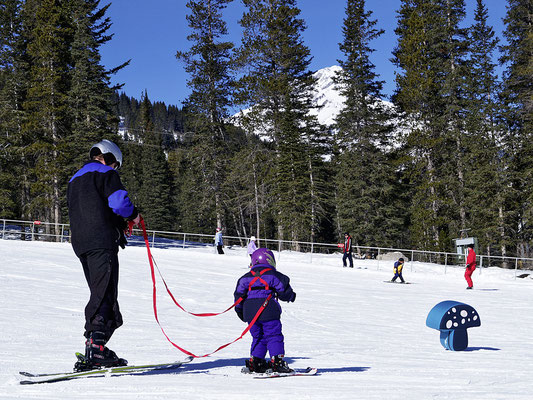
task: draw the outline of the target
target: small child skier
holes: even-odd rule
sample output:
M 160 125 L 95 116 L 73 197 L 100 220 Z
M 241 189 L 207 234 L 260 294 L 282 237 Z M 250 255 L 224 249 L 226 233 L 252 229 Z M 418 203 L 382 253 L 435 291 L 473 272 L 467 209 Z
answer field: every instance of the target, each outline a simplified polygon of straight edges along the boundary
M 251 372 L 262 373 L 269 369 L 275 372 L 287 373 L 293 371 L 283 359 L 285 352 L 281 321 L 281 309 L 278 300 L 294 302 L 296 294 L 291 288 L 289 278 L 276 270 L 276 264 L 273 252 L 266 248 L 259 248 L 252 254 L 250 270 L 238 280 L 234 294 L 235 301 L 242 297 L 245 299 L 234 308 L 241 321 L 249 323 L 258 315 L 260 309 L 264 307 L 256 321 L 249 330 L 252 336 L 251 355 L 250 359 L 246 360 L 246 366 Z M 270 363 L 265 360 L 267 349 L 271 358 Z
M 405 283 L 405 280 L 403 279 L 402 272 L 404 264 L 404 260 L 403 258 L 399 258 L 399 259 L 394 265 L 394 272 L 395 274 L 391 281 L 391 282 L 395 282 L 397 278 L 400 278 L 401 283 Z
M 247 246 L 247 252 L 250 257 L 251 258 L 253 254 L 257 249 L 256 241 L 256 237 L 255 236 L 251 236 L 250 240 Z

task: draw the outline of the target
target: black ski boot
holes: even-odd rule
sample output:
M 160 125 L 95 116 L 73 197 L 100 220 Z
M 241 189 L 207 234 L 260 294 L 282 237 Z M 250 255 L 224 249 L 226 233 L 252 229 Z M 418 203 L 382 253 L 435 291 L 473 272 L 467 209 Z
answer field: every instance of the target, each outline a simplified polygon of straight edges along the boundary
M 272 357 L 272 358 L 269 364 L 273 372 L 284 373 L 290 373 L 294 371 L 294 370 L 289 367 L 286 361 L 283 360 L 283 355 L 279 355 Z
M 79 361 L 75 365 L 74 369 L 77 371 L 81 371 L 95 369 L 120 366 L 127 366 L 127 360 L 118 357 L 115 352 L 105 347 L 107 341 L 104 332 L 95 331 L 90 333 L 89 337 L 86 341 L 86 346 L 85 357 L 78 357 Z
M 252 373 L 264 373 L 269 368 L 269 364 L 265 361 L 265 359 L 253 356 L 251 358 L 245 361 L 246 368 Z

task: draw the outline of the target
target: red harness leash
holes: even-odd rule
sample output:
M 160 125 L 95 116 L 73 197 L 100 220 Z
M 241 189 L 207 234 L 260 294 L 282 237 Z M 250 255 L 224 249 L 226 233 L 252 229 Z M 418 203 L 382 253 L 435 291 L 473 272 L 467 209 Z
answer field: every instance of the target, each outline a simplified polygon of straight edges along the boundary
M 193 313 L 188 311 L 179 304 L 171 292 L 153 258 L 150 248 L 144 220 L 141 218 L 140 223 L 143 233 L 144 240 L 146 245 L 151 272 L 151 275 L 153 287 L 153 306 L 154 316 L 162 332 L 166 338 L 175 348 L 192 357 L 197 358 L 207 357 L 230 345 L 243 338 L 246 333 L 250 330 L 260 316 L 263 311 L 267 306 L 272 296 L 272 293 L 270 293 L 252 320 L 238 338 L 217 348 L 217 349 L 210 353 L 199 356 L 181 347 L 172 341 L 166 333 L 159 320 L 157 309 L 157 293 L 156 284 L 154 263 L 169 295 L 177 306 L 186 313 L 199 317 L 208 317 L 222 314 L 228 311 L 244 300 L 241 296 L 234 304 L 222 312 L 216 313 Z M 268 291 L 268 285 L 261 277 L 262 274 L 270 269 L 268 268 L 261 271 L 262 272 L 253 279 L 249 286 L 250 289 L 254 283 L 259 279 L 265 286 Z

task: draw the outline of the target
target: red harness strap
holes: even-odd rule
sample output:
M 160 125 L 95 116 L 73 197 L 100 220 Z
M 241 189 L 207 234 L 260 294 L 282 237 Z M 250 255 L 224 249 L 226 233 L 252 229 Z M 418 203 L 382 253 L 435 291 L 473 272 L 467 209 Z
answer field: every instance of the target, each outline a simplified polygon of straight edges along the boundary
M 250 271 L 252 275 L 254 278 L 250 283 L 248 289 L 249 291 L 252 290 L 253 284 L 258 280 L 265 286 L 265 290 L 269 290 L 269 286 L 267 282 L 261 278 L 261 274 L 262 275 L 266 272 L 272 270 L 271 268 L 265 268 L 257 274 L 254 270 L 252 270 Z
M 270 294 L 259 309 L 254 317 L 247 327 L 238 338 L 217 348 L 217 349 L 210 353 L 199 356 L 187 350 L 182 348 L 171 340 L 164 330 L 158 318 L 157 305 L 157 295 L 155 275 L 154 260 L 150 250 L 149 242 L 144 222 L 145 221 L 141 218 L 140 223 L 147 250 L 149 262 L 151 270 L 151 275 L 153 287 L 153 308 L 154 316 L 162 332 L 166 338 L 175 348 L 192 357 L 197 358 L 206 357 L 230 345 L 243 338 L 244 336 L 256 322 L 267 305 L 273 294 Z M 198 314 L 189 312 L 182 307 L 175 299 L 163 278 L 158 268 L 157 268 L 160 276 L 164 283 L 168 293 L 179 308 L 188 313 L 197 316 L 203 317 L 219 315 L 226 312 L 241 302 L 243 298 L 239 298 L 233 305 L 224 311 L 219 313 L 206 313 Z M 260 279 L 259 275 L 256 279 Z M 266 272 L 267 269 L 261 272 Z

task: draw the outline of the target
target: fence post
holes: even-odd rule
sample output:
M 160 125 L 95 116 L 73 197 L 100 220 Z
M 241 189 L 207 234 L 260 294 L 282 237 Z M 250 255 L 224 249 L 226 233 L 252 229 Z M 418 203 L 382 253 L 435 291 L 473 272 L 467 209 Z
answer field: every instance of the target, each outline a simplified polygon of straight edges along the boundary
M 379 272 L 380 260 L 380 248 L 378 248 L 377 257 L 376 256 L 377 262 L 377 269 Z
M 479 274 L 480 276 L 482 272 L 483 262 L 483 257 L 484 256 L 480 255 L 480 261 L 479 270 Z
M 150 246 L 155 247 L 155 231 L 153 231 L 152 238 L 152 245 Z
M 186 234 L 185 232 L 183 235 L 183 244 L 182 248 L 185 248 Z
M 445 253 L 445 268 L 444 272 L 446 276 L 447 266 L 447 254 L 449 253 Z
M 3 224 L 2 235 L 2 239 L 4 239 L 5 231 L 6 222 L 7 221 L 3 220 Z
M 515 276 L 514 278 L 516 281 L 517 275 L 518 259 L 519 258 L 516 258 L 515 261 Z
M 411 263 L 410 261 L 411 267 L 411 273 L 413 270 L 413 264 L 414 252 L 412 249 L 411 254 Z
M 311 246 L 311 259 L 310 261 L 312 265 L 313 262 L 313 254 L 314 244 L 312 241 Z

